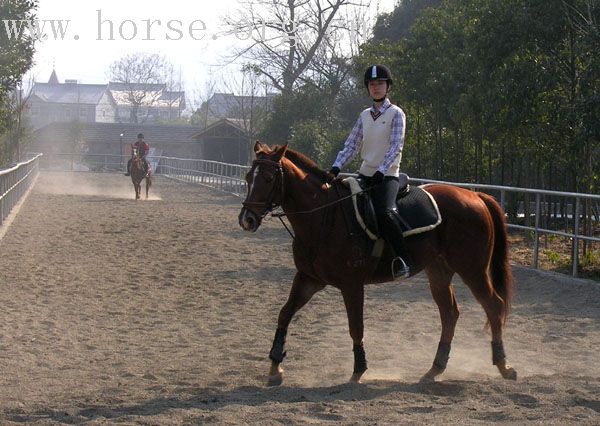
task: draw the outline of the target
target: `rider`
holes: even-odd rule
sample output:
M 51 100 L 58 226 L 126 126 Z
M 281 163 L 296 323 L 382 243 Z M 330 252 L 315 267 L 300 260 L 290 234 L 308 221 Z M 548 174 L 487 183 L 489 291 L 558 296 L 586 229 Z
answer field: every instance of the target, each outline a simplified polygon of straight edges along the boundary
M 149 151 L 149 144 L 144 141 L 144 136 L 141 132 L 137 136 L 138 140 L 132 144 L 132 158 L 129 159 L 127 165 L 127 171 L 125 174 L 126 176 L 130 176 L 131 166 L 134 150 L 137 150 L 142 160 L 142 164 L 144 165 L 144 170 L 147 175 L 149 168 L 149 164 L 147 161 L 146 156 Z
M 401 219 L 396 204 L 396 197 L 399 190 L 399 169 L 404 141 L 405 127 L 405 114 L 401 108 L 391 103 L 387 96 L 393 82 L 390 70 L 385 65 L 371 65 L 364 73 L 364 83 L 373 101 L 372 107 L 362 111 L 342 149 L 338 154 L 330 172 L 333 176 L 337 176 L 342 168 L 354 158 L 359 151 L 363 161 L 359 170 L 359 177 L 363 178 L 371 189 L 371 196 L 383 238 L 391 245 L 397 257 L 392 260 L 392 273 L 394 277 L 408 277 L 410 273 L 409 256 L 405 247 L 401 224 Z

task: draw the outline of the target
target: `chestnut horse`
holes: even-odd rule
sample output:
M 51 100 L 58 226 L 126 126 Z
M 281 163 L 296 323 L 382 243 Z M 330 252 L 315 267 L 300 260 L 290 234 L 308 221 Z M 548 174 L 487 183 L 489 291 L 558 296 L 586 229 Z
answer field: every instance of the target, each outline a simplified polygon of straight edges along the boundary
M 149 189 L 152 185 L 151 176 L 151 169 L 149 169 L 148 173 L 145 172 L 142 158 L 137 154 L 137 151 L 135 151 L 132 161 L 131 168 L 131 179 L 134 186 L 135 192 L 135 200 L 140 199 L 141 195 L 141 184 L 142 180 L 146 179 L 146 199 L 148 199 L 148 195 Z
M 354 369 L 350 380 L 358 382 L 367 368 L 363 339 L 364 284 L 392 281 L 391 263 L 394 253 L 386 246 L 379 260 L 370 256 L 367 247 L 369 243 L 364 233 L 350 233 L 348 229 L 352 215 L 347 213 L 349 191 L 340 180 L 319 169 L 313 161 L 285 146 L 272 148 L 257 142 L 254 148 L 256 158 L 247 176 L 248 192 L 239 216 L 239 224 L 245 230 L 253 232 L 260 226 L 262 218 L 277 206 L 281 206 L 294 231 L 293 254 L 297 270 L 288 299 L 279 314 L 277 328 L 269 357 L 272 361 L 268 385 L 279 385 L 283 378 L 281 364 L 286 354 L 284 348 L 287 329 L 294 314 L 328 284 L 341 290 L 347 313 L 354 354 Z M 507 364 L 502 341 L 503 326 L 506 320 L 512 295 L 512 275 L 508 260 L 505 218 L 501 208 L 492 196 L 449 185 L 434 184 L 425 186 L 437 203 L 442 219 L 441 224 L 432 230 L 406 237 L 406 246 L 412 254 L 412 276 L 424 269 L 428 277 L 432 296 L 438 306 L 442 324 L 440 341 L 432 366 L 421 380 L 433 380 L 446 369 L 459 312 L 451 280 L 456 272 L 485 310 L 491 331 L 492 361 L 505 379 L 516 379 L 516 371 Z

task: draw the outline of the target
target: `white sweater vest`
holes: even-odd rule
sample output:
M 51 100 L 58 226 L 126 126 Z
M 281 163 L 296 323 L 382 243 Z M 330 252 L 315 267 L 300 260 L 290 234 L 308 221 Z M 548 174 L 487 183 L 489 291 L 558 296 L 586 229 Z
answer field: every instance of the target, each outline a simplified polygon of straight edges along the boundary
M 360 116 L 362 121 L 363 131 L 363 139 L 361 149 L 361 157 L 363 161 L 359 170 L 360 173 L 366 176 L 372 176 L 377 170 L 383 161 L 391 146 L 390 140 L 392 127 L 392 120 L 399 110 L 401 116 L 405 115 L 398 106 L 392 104 L 384 113 L 374 120 L 370 113 L 371 109 L 365 109 Z M 385 174 L 387 176 L 399 176 L 399 165 L 401 160 L 402 148 Z

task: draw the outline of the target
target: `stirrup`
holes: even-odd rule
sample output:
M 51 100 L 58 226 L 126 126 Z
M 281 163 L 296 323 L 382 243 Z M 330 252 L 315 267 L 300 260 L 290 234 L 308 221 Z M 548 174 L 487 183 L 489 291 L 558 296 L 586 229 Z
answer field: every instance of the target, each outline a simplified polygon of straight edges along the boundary
M 392 269 L 392 276 L 394 280 L 398 278 L 408 278 L 410 275 L 410 269 L 402 257 L 397 257 L 392 260 L 391 271 Z

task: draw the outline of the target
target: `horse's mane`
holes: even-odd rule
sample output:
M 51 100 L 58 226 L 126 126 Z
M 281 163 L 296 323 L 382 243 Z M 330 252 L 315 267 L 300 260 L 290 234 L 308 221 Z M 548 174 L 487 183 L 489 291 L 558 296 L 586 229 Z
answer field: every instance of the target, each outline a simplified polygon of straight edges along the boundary
M 292 149 L 288 148 L 285 153 L 285 157 L 289 160 L 295 165 L 303 171 L 307 173 L 311 176 L 323 182 L 328 181 L 328 173 L 320 168 L 314 161 L 305 155 L 299 152 Z M 275 151 L 278 147 L 277 146 L 273 148 Z

